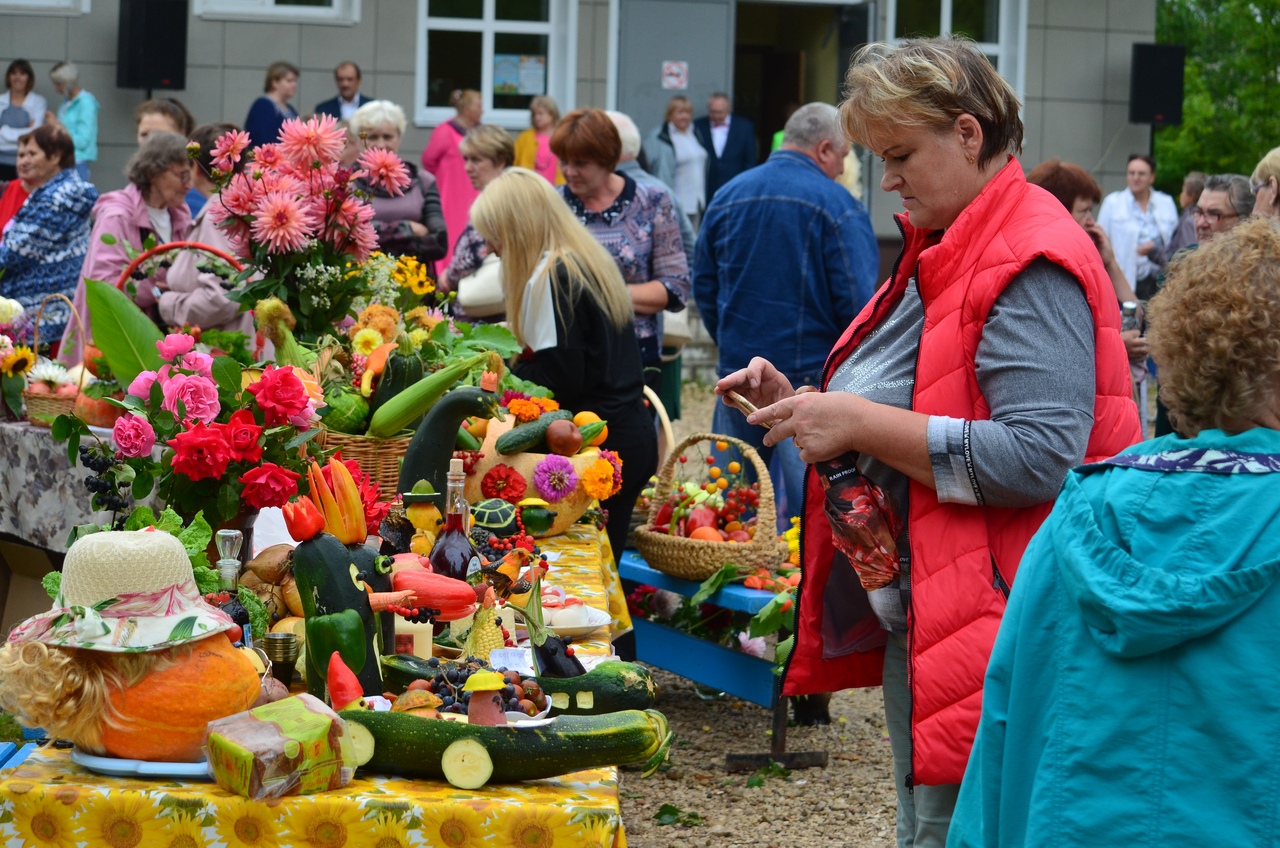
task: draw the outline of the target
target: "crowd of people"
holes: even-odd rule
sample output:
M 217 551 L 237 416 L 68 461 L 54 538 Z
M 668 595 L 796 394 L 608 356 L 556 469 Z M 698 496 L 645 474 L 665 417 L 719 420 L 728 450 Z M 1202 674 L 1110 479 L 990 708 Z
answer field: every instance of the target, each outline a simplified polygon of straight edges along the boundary
M 1258 844 L 1269 821 L 1240 787 L 1275 775 L 1274 759 L 1250 730 L 1275 688 L 1264 671 L 1263 630 L 1280 601 L 1280 504 L 1268 474 L 1280 468 L 1280 146 L 1264 155 L 1251 175 L 1188 173 L 1178 200 L 1155 189 L 1156 163 L 1145 153 L 1128 158 L 1125 189 L 1105 195 L 1088 170 L 1056 158 L 1026 169 L 1019 98 L 972 42 L 949 38 L 866 45 L 850 62 L 843 103 L 798 105 L 762 164 L 753 127 L 717 92 L 702 117 L 679 95 L 647 134 L 626 114 L 582 107 L 562 116 L 551 97 L 532 98 L 529 128 L 516 136 L 484 120 L 480 91 L 454 91 L 455 116 L 435 128 L 417 163 L 401 154 L 407 118 L 399 104 L 365 97 L 354 62 L 335 68 L 337 96 L 315 106 L 347 127 L 347 164 L 368 146 L 401 155 L 412 180 L 402 196 L 368 188 L 380 245 L 431 266 L 461 317 L 507 323 L 527 349 L 515 372 L 604 415 L 627 469 L 607 527 L 614 550 L 622 549 L 632 504 L 659 461 L 644 393 L 663 391 L 663 320 L 694 302 L 719 352 L 717 394 L 739 393 L 756 412 L 717 407 L 711 429 L 753 443 L 776 471 L 781 529 L 801 517 L 804 583 L 784 691 L 794 696 L 881 685 L 894 762 L 898 846 L 1101 844 L 1142 840 Z M 29 62 L 11 63 L 0 100 L 0 292 L 34 310 L 47 294 L 63 293 L 84 309 L 83 278 L 113 280 L 147 237 L 219 244 L 208 150 L 231 123 L 199 125 L 176 99 L 148 100 L 135 112 L 138 146 L 121 189 L 100 194 L 88 180 L 96 154 L 96 100 L 79 86 L 75 65 L 61 62 L 50 76 L 63 105 L 48 113 Z M 136 288 L 135 300 L 160 323 L 247 329 L 224 280 L 185 257 Z M 866 207 L 839 181 L 855 142 L 883 161 L 882 190 L 901 196 L 902 251 L 885 281 Z M 243 124 L 256 144 L 273 138 L 295 109 L 299 68 L 275 62 Z M 832 509 L 824 464 L 850 457 L 878 517 Z M 899 529 L 886 550 L 891 578 L 871 580 L 861 546 L 839 524 L 864 520 Z M 40 329 L 73 362 L 83 346 L 67 308 L 51 308 Z M 1154 440 L 1148 440 L 1147 388 L 1159 380 Z

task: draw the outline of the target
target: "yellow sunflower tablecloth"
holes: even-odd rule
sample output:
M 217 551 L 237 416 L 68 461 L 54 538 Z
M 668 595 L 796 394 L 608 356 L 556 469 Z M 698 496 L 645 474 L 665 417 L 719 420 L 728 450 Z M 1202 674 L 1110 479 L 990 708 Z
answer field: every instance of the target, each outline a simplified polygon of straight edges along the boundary
M 98 848 L 366 848 L 627 848 L 619 805 L 617 769 L 586 770 L 558 778 L 465 791 L 441 782 L 382 777 L 363 774 L 342 790 L 269 802 L 252 802 L 224 791 L 211 783 L 99 776 L 71 763 L 68 751 L 44 748 L 16 768 L 0 772 L 0 844 L 9 848 Z M 565 534 L 541 541 L 543 550 L 560 553 L 551 566 L 551 582 L 603 610 L 608 602 L 602 570 L 602 533 L 577 525 Z M 608 632 L 575 643 L 584 654 L 609 654 Z

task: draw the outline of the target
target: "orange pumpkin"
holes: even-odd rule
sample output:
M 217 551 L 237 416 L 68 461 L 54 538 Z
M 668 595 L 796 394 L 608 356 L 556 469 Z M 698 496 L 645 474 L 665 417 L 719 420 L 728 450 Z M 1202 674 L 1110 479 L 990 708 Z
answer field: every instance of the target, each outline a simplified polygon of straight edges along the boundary
M 132 688 L 110 690 L 109 701 L 122 717 L 122 728 L 104 722 L 102 741 L 107 755 L 121 758 L 171 762 L 194 762 L 201 759 L 206 726 L 210 722 L 248 709 L 260 693 L 260 679 L 248 658 L 234 647 L 226 634 L 219 633 L 192 644 L 190 653 L 167 668 L 148 675 Z
M 89 425 L 111 429 L 123 411 L 106 400 L 92 398 L 82 392 L 76 399 L 73 414 Z M 123 399 L 123 393 L 117 393 L 116 398 Z

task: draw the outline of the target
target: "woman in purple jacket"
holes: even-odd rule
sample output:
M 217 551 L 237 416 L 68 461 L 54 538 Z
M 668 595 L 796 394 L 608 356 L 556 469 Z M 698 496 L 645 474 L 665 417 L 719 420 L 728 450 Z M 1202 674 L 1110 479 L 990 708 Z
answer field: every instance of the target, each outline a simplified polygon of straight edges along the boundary
M 130 184 L 121 190 L 102 194 L 92 212 L 94 221 L 88 249 L 74 299 L 76 309 L 88 331 L 89 323 L 84 280 L 91 279 L 114 285 L 130 261 L 127 248 L 140 252 L 148 236 L 153 236 L 157 245 L 184 239 L 191 225 L 191 216 L 184 199 L 192 180 L 186 147 L 187 139 L 175 133 L 157 132 L 151 134 L 129 161 L 125 172 Z M 160 268 L 153 276 L 134 280 L 133 298 L 139 307 L 157 319 L 156 303 L 167 286 L 165 269 Z M 81 338 L 75 321 L 69 321 L 63 335 L 59 359 L 70 365 L 82 362 L 84 345 L 88 340 Z M 103 236 L 111 236 L 111 243 L 103 242 Z
M 362 188 L 372 196 L 370 201 L 375 213 L 373 223 L 382 251 L 389 254 L 412 255 L 434 272 L 434 262 L 443 258 L 448 250 L 448 236 L 436 180 L 430 173 L 412 163 L 402 159 L 412 181 L 401 196 L 393 196 L 382 189 L 362 184 Z M 401 107 L 387 100 L 375 100 L 360 106 L 349 122 L 349 131 L 359 139 L 363 148 L 375 147 L 398 153 L 406 123 L 405 115 Z

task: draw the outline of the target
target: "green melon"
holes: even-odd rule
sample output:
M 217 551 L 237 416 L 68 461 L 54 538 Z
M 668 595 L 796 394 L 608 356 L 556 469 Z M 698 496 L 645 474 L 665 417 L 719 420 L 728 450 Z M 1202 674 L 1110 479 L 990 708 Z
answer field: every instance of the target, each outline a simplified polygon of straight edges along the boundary
M 369 403 L 352 387 L 331 385 L 325 389 L 325 399 L 327 410 L 321 418 L 326 429 L 342 433 L 359 435 L 365 433 L 366 423 L 370 413 Z

